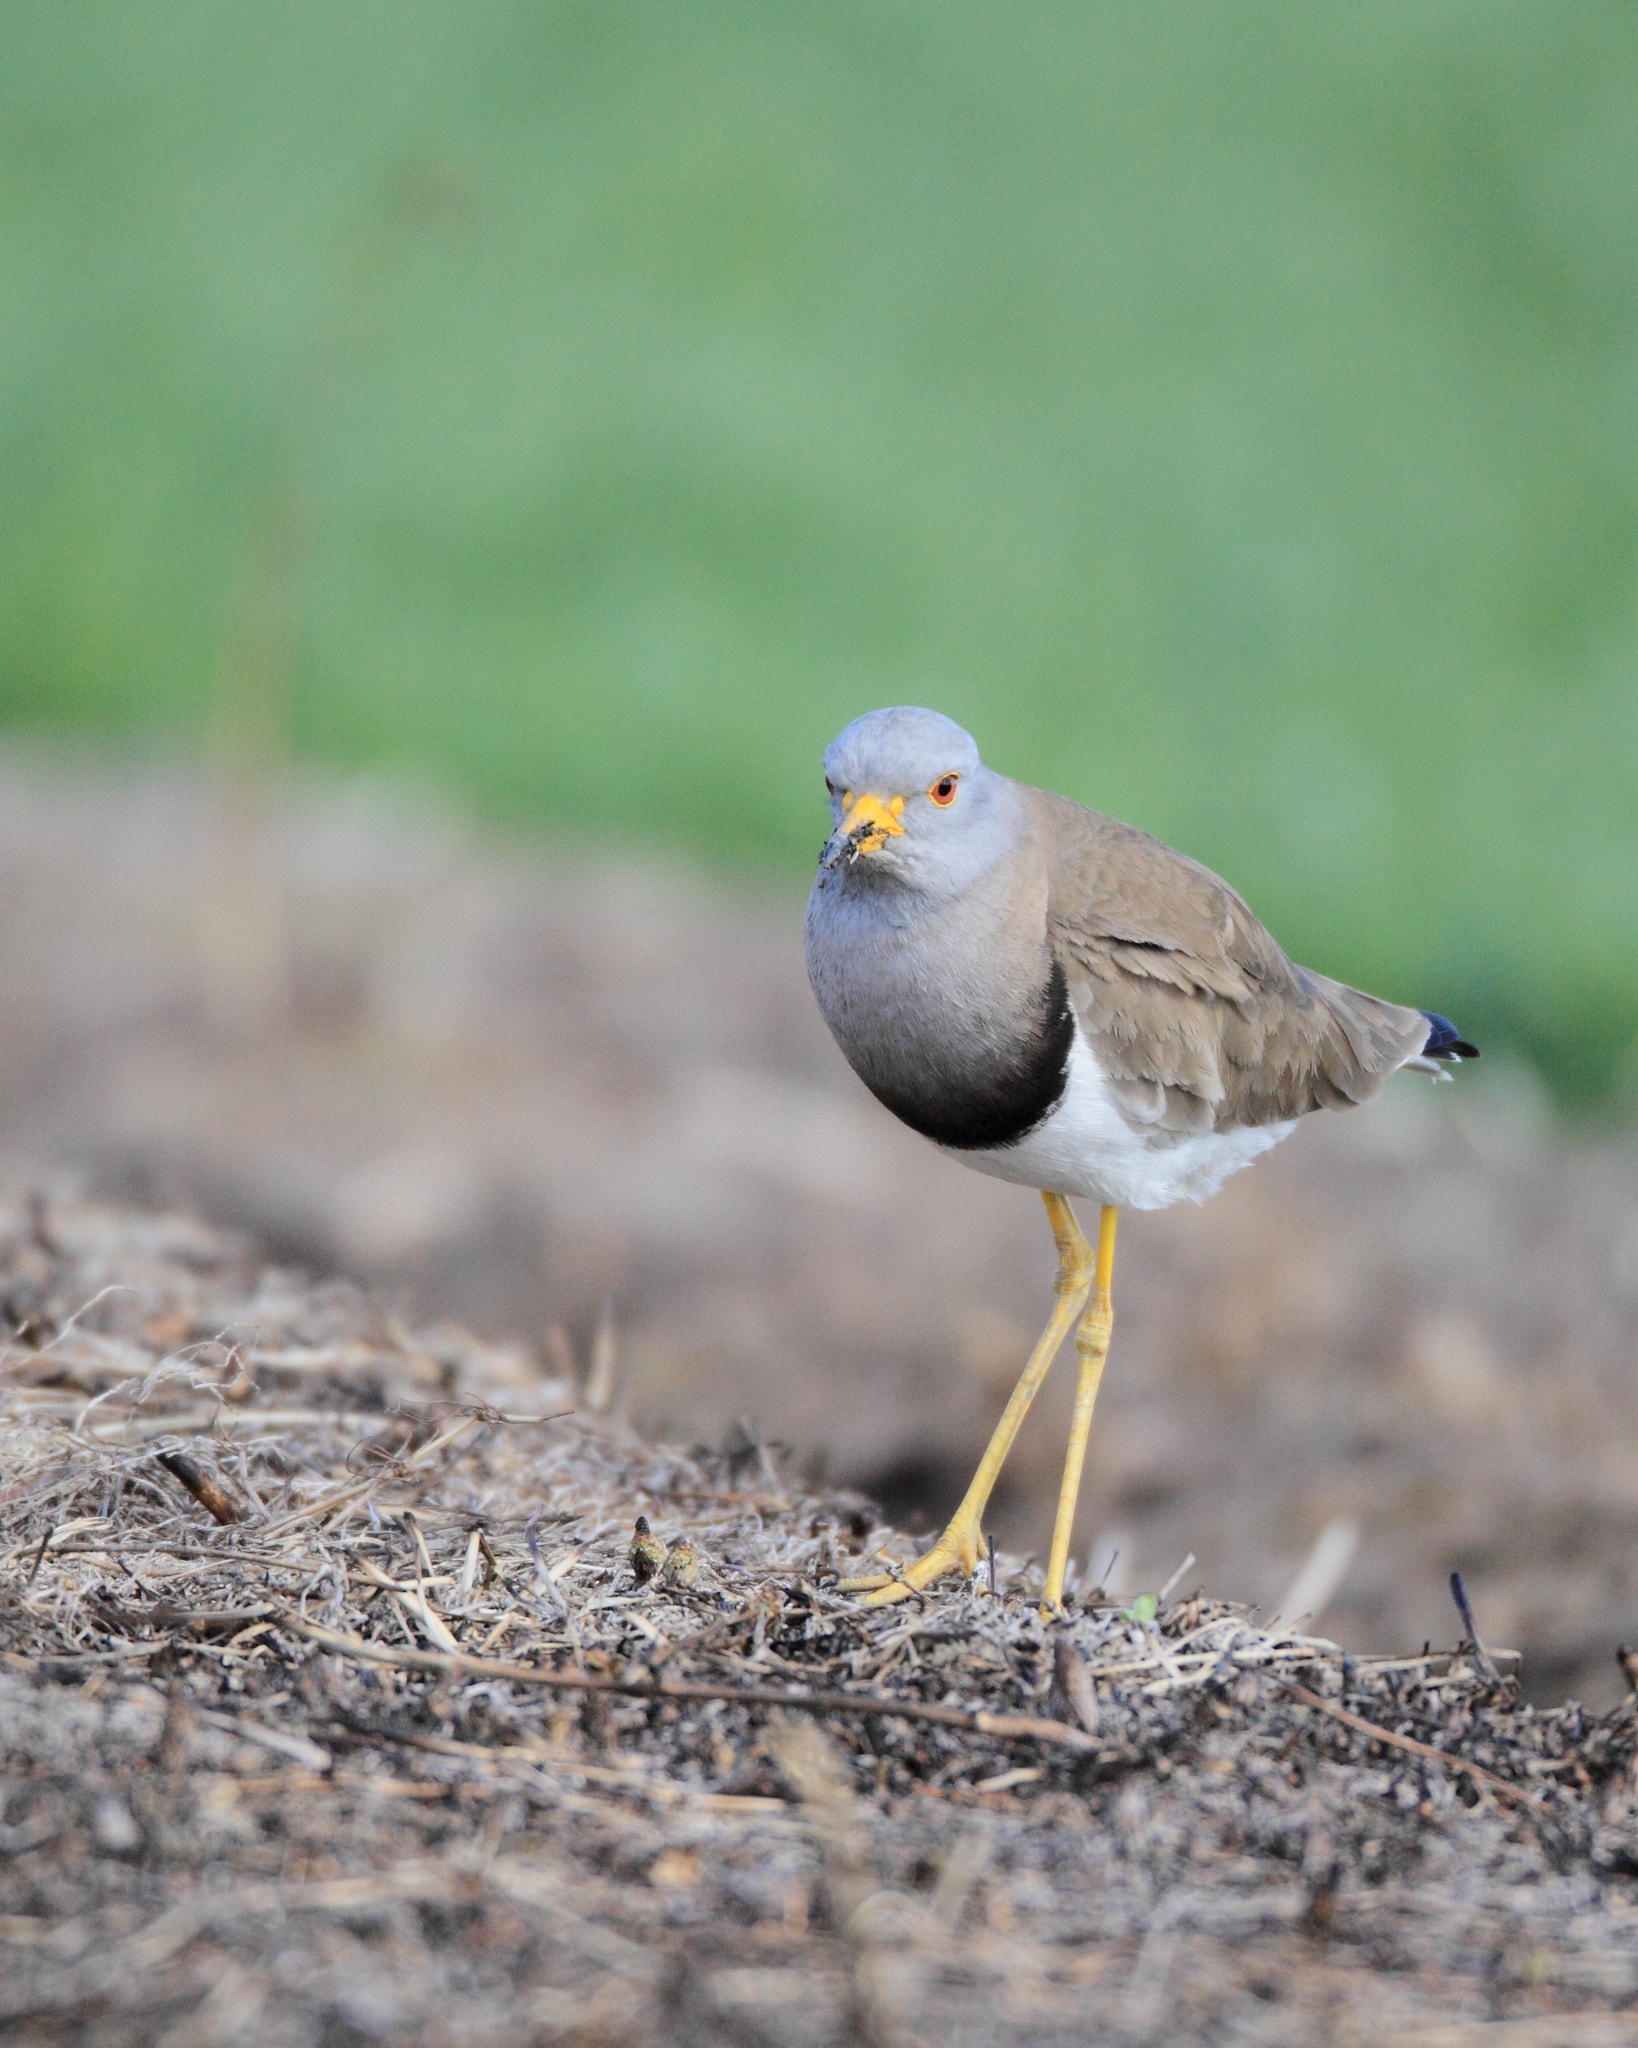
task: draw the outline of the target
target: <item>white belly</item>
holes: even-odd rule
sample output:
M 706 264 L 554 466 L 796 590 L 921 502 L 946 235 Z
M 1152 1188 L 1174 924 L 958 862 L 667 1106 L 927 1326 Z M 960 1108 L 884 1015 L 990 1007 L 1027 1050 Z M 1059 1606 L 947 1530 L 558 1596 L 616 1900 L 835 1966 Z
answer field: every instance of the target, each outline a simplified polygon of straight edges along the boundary
M 1078 1030 L 1071 1050 L 1067 1088 L 1062 1102 L 1040 1126 L 1013 1145 L 985 1150 L 941 1149 L 975 1170 L 1046 1192 L 1079 1197 L 1124 1209 L 1159 1209 L 1182 1199 L 1202 1201 L 1217 1191 L 1223 1180 L 1290 1135 L 1297 1120 L 1218 1133 L 1180 1134 L 1133 1126 L 1116 1106 L 1092 1050 Z

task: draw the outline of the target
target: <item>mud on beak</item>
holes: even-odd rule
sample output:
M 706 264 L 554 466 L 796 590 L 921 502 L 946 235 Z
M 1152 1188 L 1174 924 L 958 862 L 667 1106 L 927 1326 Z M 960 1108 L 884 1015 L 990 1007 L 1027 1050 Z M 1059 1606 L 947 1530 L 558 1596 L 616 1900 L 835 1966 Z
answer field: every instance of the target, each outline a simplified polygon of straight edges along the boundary
M 902 835 L 905 829 L 899 819 L 906 800 L 900 795 L 885 801 L 869 793 L 854 800 L 849 793 L 844 814 L 827 844 L 821 859 L 821 868 L 830 870 L 842 865 L 851 865 L 862 856 L 878 851 L 889 837 Z

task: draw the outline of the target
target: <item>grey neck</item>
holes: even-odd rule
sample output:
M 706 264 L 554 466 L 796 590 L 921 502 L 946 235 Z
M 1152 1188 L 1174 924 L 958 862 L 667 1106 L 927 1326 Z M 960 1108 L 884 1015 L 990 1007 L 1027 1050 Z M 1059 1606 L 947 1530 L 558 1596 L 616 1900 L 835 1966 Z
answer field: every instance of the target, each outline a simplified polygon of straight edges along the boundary
M 1046 932 L 1047 879 L 1010 782 L 992 777 L 993 824 L 944 845 L 932 871 L 868 872 L 871 858 L 818 875 L 807 909 L 807 952 L 810 977 L 823 1014 L 852 1067 L 879 1098 L 908 1124 L 944 1144 L 970 1148 L 1014 1142 L 1060 1099 L 1073 1026 Z

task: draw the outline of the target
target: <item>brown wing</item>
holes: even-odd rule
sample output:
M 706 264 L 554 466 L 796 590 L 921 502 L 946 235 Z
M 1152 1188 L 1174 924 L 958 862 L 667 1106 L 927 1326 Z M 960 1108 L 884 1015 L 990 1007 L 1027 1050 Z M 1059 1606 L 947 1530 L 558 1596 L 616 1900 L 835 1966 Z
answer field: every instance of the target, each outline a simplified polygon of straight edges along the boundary
M 1293 964 L 1236 892 L 1211 871 L 1137 829 L 1054 796 L 1050 824 L 1054 847 L 1048 917 L 1051 941 L 1067 975 L 1071 1004 L 1123 1111 L 1136 1123 L 1182 1134 L 1263 1125 L 1322 1107 L 1348 1107 L 1376 1096 L 1384 1076 L 1421 1051 L 1430 1027 L 1422 1012 L 1382 1001 Z

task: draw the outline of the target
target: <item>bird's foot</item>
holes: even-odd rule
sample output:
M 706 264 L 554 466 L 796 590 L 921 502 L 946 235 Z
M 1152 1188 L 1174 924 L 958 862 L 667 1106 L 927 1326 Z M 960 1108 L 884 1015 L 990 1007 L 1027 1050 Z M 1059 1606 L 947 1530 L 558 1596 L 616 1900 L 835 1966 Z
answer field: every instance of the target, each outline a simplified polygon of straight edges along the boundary
M 904 1567 L 892 1571 L 849 1578 L 840 1581 L 836 1590 L 845 1593 L 863 1593 L 865 1607 L 880 1607 L 899 1602 L 925 1590 L 940 1578 L 958 1572 L 970 1580 L 978 1569 L 981 1555 L 981 1536 L 976 1520 L 969 1524 L 957 1519 L 948 1527 L 933 1548 Z

